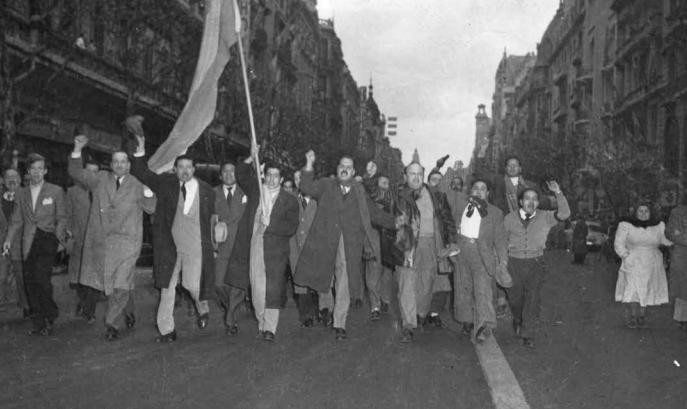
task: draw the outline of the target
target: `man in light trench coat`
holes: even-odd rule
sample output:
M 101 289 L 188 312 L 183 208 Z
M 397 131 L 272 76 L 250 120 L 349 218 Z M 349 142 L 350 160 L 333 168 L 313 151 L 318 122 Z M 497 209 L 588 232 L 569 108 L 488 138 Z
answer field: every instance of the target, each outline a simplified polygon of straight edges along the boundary
M 129 172 L 131 164 L 126 152 L 116 152 L 112 154 L 111 171 L 101 171 L 95 174 L 85 171 L 81 165 L 81 152 L 88 142 L 86 135 L 80 135 L 75 138 L 74 150 L 69 161 L 68 173 L 75 181 L 87 187 L 93 194 L 93 200 L 82 256 L 82 272 L 79 283 L 104 292 L 108 298 L 108 307 L 105 320 L 106 328 L 106 339 L 112 341 L 119 338 L 123 321 L 127 328 L 132 328 L 135 323 L 132 293 L 134 286 L 135 265 L 141 251 L 143 227 L 143 212 L 152 213 L 155 207 L 155 200 L 151 191 Z

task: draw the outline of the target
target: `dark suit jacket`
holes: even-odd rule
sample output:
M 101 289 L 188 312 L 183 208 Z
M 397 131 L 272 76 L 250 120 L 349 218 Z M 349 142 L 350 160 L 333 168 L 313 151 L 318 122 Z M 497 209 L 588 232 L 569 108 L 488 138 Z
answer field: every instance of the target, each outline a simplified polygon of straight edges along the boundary
M 17 191 L 15 196 L 16 204 L 11 219 L 8 234 L 10 242 L 18 234 L 22 234 L 22 250 L 24 260 L 28 256 L 37 228 L 55 234 L 59 241 L 63 241 L 65 234 L 67 220 L 65 198 L 63 188 L 45 181 L 37 198 L 35 210 L 32 205 L 30 186 L 23 187 Z
M 149 170 L 145 157 L 133 157 L 131 173 L 156 194 L 157 201 L 153 223 L 153 269 L 155 285 L 158 288 L 168 288 L 176 262 L 177 252 L 172 233 L 172 229 L 180 192 L 179 181 L 175 174 L 164 174 L 158 175 Z M 214 268 L 214 256 L 211 235 L 211 218 L 214 212 L 215 194 L 211 186 L 198 179 L 199 189 L 199 202 L 202 256 L 202 268 L 200 288 L 200 299 L 205 300 L 213 298 L 215 293 Z
M 256 211 L 259 204 L 260 196 L 259 186 L 255 172 L 252 165 L 248 165 L 244 163 L 240 163 L 236 167 L 235 171 L 237 182 L 247 198 L 247 202 L 242 215 L 238 222 L 237 227 L 234 245 L 230 255 L 228 271 L 225 276 L 225 283 L 231 286 L 243 289 L 247 289 L 250 283 L 249 279 L 250 259 L 250 246 L 254 226 L 253 224 Z
M 223 185 L 219 185 L 214 188 L 215 194 L 215 205 L 214 207 L 217 220 L 226 223 L 227 227 L 227 238 L 225 242 L 218 244 L 217 253 L 217 258 L 229 258 L 236 240 L 238 225 L 245 211 L 247 203 L 247 198 L 242 189 L 237 184 L 234 193 L 230 206 L 226 199 L 224 191 Z
M 266 308 L 284 308 L 287 300 L 287 269 L 290 253 L 290 239 L 295 234 L 299 224 L 299 205 L 295 196 L 281 189 L 272 208 L 269 227 L 268 225 L 263 235 L 263 245 L 266 280 Z

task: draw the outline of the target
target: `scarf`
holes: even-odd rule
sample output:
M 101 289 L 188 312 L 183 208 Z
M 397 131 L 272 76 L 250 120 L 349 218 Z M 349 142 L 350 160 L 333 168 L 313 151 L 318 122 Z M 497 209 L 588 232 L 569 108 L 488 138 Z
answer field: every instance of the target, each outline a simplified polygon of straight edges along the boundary
M 631 224 L 635 227 L 640 228 L 646 228 L 658 225 L 661 221 L 662 220 L 658 220 L 651 218 L 649 219 L 644 221 L 640 220 L 635 217 L 634 217 L 623 219 L 620 221 L 624 221 Z
M 476 196 L 470 196 L 468 199 L 468 206 L 466 215 L 469 219 L 474 213 L 475 208 L 482 218 L 486 217 L 488 213 L 487 208 L 488 207 L 487 202 Z
M 265 202 L 260 208 L 260 212 L 266 212 L 262 215 L 268 220 L 271 215 L 272 210 L 275 202 L 281 189 L 280 185 L 274 188 L 270 188 L 263 184 L 263 189 Z

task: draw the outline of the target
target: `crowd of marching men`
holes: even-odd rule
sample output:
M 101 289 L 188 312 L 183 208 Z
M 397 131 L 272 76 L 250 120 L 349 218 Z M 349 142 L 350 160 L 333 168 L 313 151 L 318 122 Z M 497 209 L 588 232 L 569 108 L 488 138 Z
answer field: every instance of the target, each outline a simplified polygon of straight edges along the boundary
M 76 135 L 67 171 L 76 184 L 64 194 L 62 188 L 44 181 L 47 160 L 39 155 L 28 156 L 28 185 L 3 196 L 3 210 L 0 214 L 0 233 L 4 234 L 3 267 L 23 271 L 20 299 L 32 320 L 30 335 L 52 335 L 58 311 L 52 295 L 51 270 L 59 244 L 70 248 L 69 280 L 77 287 L 78 314 L 94 324 L 96 302 L 103 292 L 107 299 L 105 339 L 116 340 L 137 324 L 132 295 L 137 260 L 141 252 L 144 213 L 152 214 L 153 279 L 160 292 L 156 320 L 159 344 L 176 341 L 174 306 L 179 285 L 191 295 L 199 329 L 207 327 L 211 309 L 220 309 L 228 335 L 239 333 L 238 308 L 248 299 L 256 316 L 258 336 L 268 342 L 275 339 L 281 310 L 286 306 L 288 287 L 292 285 L 302 328 L 320 325 L 332 328 L 336 340 L 345 340 L 349 307 L 360 308 L 365 298 L 370 306 L 369 320 L 378 321 L 397 303 L 401 327 L 400 342 L 412 342 L 417 328 L 428 325 L 442 326 L 441 314 L 449 304 L 464 333 L 480 344 L 493 334 L 498 310 L 510 309 L 514 333 L 529 347 L 534 347 L 545 268 L 543 256 L 549 229 L 571 216 L 568 204 L 557 182 L 545 182 L 556 201 L 540 207 L 540 191 L 522 177 L 518 157 L 507 158 L 504 177 L 472 179 L 463 194 L 463 181 L 452 168 L 441 174 L 444 158 L 427 174 L 422 164 L 414 161 L 405 167 L 403 185 L 391 187 L 389 177 L 379 173 L 373 161 L 367 164 L 365 176 L 356 176 L 353 157 L 341 157 L 334 177 L 316 178 L 313 166 L 317 156 L 312 150 L 306 153 L 304 167 L 286 182 L 279 166 L 269 162 L 256 167 L 260 147 L 254 146 L 250 156 L 236 163 L 230 161 L 220 164 L 220 185 L 213 187 L 194 176 L 194 158 L 184 155 L 175 158 L 173 172 L 157 174 L 148 169 L 143 132 L 138 132 L 135 152 L 113 152 L 108 172 L 81 156 L 88 143 L 88 135 Z M 632 316 L 638 318 L 644 306 L 662 301 L 653 293 L 648 301 L 634 281 L 623 291 L 618 300 L 632 305 Z M 630 254 L 631 240 L 616 249 L 624 259 Z M 657 234 L 659 242 L 670 242 Z

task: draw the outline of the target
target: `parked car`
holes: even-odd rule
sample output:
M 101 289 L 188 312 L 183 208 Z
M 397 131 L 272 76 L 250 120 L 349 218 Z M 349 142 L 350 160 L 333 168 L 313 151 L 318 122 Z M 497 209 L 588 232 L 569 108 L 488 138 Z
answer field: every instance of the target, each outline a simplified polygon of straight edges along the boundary
M 591 249 L 599 249 L 606 244 L 609 238 L 605 231 L 603 230 L 600 222 L 594 221 L 586 221 L 588 232 L 586 240 L 587 247 Z M 577 221 L 572 221 L 570 227 L 565 230 L 567 246 L 568 249 L 572 249 L 572 239 L 573 231 Z

